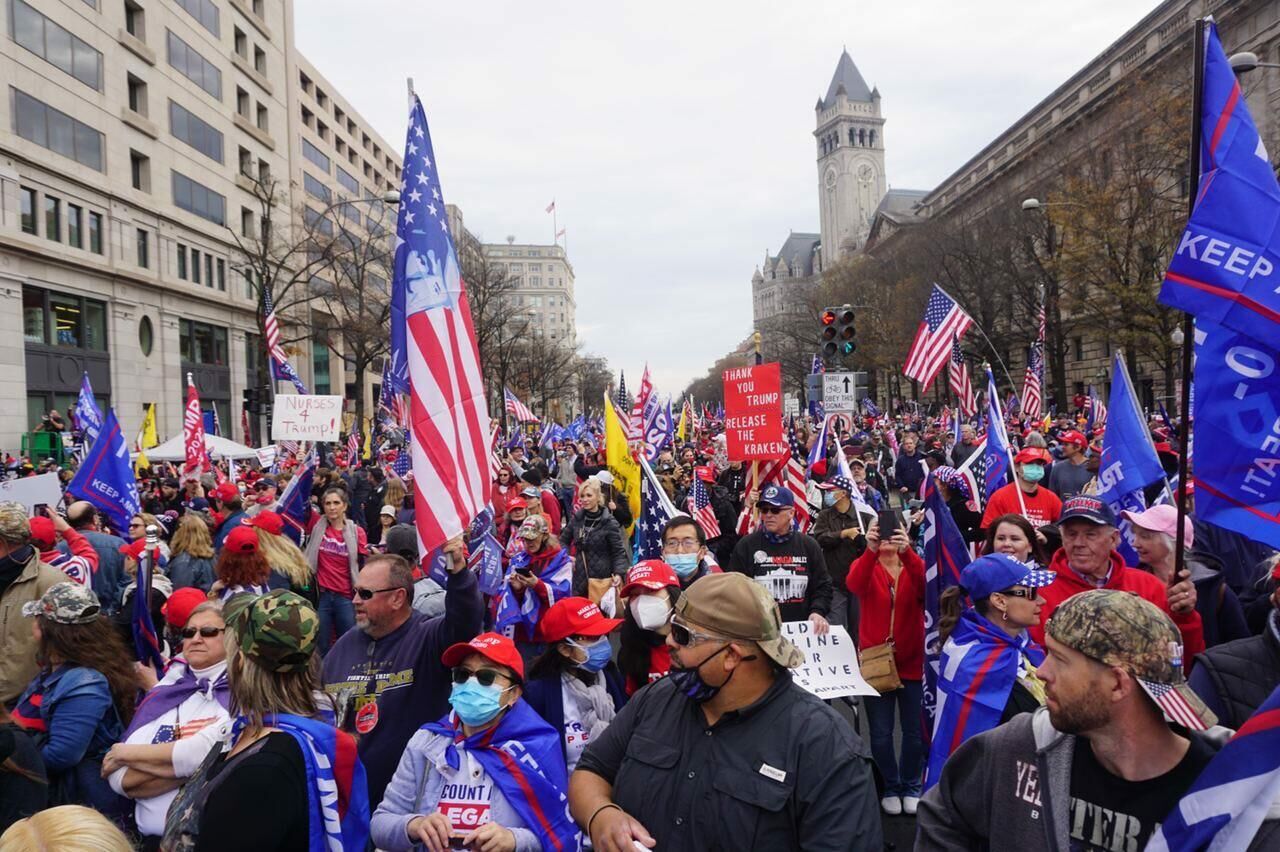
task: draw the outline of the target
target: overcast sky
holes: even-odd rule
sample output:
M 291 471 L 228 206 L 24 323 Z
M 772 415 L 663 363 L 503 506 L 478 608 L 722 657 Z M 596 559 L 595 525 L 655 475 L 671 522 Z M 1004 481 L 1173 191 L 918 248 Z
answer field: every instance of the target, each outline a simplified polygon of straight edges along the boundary
M 898 0 L 894 2 L 763 2 L 759 0 L 696 0 L 613 3 L 558 0 L 455 3 L 388 0 L 295 0 L 298 48 L 394 147 L 404 145 L 405 77 L 413 77 L 430 123 L 445 199 L 463 210 L 466 225 L 484 241 L 552 242 L 552 221 L 543 209 L 554 198 L 575 273 L 579 340 L 587 352 L 602 355 L 636 382 L 647 359 L 659 391 L 676 393 L 751 333 L 750 277 L 767 249 L 776 252 L 790 230 L 818 232 L 813 104 L 825 91 L 845 45 L 868 83 L 881 91 L 889 184 L 901 188 L 931 189 L 1155 7 L 1153 0 L 981 0 Z

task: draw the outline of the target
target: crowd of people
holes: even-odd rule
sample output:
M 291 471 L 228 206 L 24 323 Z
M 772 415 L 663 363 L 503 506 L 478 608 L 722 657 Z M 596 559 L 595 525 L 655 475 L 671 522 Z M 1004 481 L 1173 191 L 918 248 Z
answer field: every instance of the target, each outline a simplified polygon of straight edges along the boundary
M 296 471 L 290 464 L 184 477 L 167 466 L 138 471 L 141 511 L 119 524 L 72 494 L 59 505 L 0 504 L 0 851 L 48 849 L 447 850 L 881 850 L 887 817 L 916 816 L 918 849 L 1141 849 L 1227 739 L 1280 685 L 1280 554 L 1193 516 L 1177 540 L 1177 510 L 1153 492 L 1147 509 L 1116 514 L 1096 493 L 1101 437 L 1070 416 L 1017 431 L 1009 482 L 982 501 L 963 470 L 981 441 L 977 433 L 905 411 L 856 421 L 845 431 L 797 427 L 802 450 L 825 435 L 802 489 L 755 481 L 749 465 L 727 459 L 722 427 L 709 418 L 695 437 L 657 453 L 652 472 L 677 509 L 704 491 L 714 526 L 692 511 L 669 518 L 657 532 L 661 553 L 638 553 L 634 505 L 615 480 L 598 433 L 533 448 L 507 440 L 494 465 L 491 502 L 497 564 L 477 560 L 466 532 L 429 555 L 419 551 L 411 483 L 373 464 L 316 469 L 301 518 L 279 504 Z M 806 659 L 783 626 L 797 621 L 818 637 L 847 628 L 875 694 L 854 702 L 822 701 L 791 675 Z M 933 487 L 973 559 L 929 613 L 923 497 Z M 1250 848 L 1276 848 L 1280 829 L 1266 821 Z M 1173 467 L 1168 426 L 1152 422 L 1153 438 Z

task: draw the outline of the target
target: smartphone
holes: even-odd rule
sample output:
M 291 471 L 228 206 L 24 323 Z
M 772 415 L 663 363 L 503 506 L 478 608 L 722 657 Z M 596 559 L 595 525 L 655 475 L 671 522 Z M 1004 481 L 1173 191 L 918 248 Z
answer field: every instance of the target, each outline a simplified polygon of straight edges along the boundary
M 924 506 L 923 500 L 917 499 L 909 500 L 906 506 L 913 511 L 917 511 Z
M 528 577 L 533 577 L 533 571 L 531 567 L 526 566 L 524 567 L 515 569 L 515 571 L 523 576 Z
M 45 517 L 48 507 L 48 503 L 35 503 L 33 509 L 33 517 Z
M 901 525 L 896 511 L 892 509 L 879 510 L 878 517 L 878 528 L 880 539 L 885 540 L 891 538 L 897 531 Z

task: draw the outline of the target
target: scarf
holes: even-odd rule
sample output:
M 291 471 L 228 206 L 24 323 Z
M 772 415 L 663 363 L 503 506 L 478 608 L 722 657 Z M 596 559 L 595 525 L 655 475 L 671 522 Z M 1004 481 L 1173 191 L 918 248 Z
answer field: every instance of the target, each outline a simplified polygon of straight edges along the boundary
M 938 702 L 925 785 L 926 790 L 938 782 L 944 763 L 953 751 L 969 738 L 999 725 L 1024 656 L 1037 666 L 1044 660 L 1044 651 L 1024 632 L 1019 638 L 1011 636 L 972 609 L 965 609 L 944 647 L 939 661 Z
M 510 563 L 511 570 L 529 566 L 545 586 L 547 597 L 545 608 L 542 598 L 535 589 L 526 589 L 522 598 L 517 598 L 510 586 L 505 584 L 497 601 L 495 613 L 495 631 L 502 633 L 523 623 L 531 636 L 545 609 L 571 593 L 573 563 L 566 551 L 550 541 L 535 555 L 523 550 L 513 556 Z
M 781 544 L 786 542 L 792 537 L 792 530 L 780 535 L 772 533 L 762 527 L 761 531 L 765 541 L 771 544 Z
M 288 714 L 264 716 L 264 725 L 278 729 L 294 738 L 303 754 L 308 783 L 309 825 L 309 852 L 339 852 L 364 849 L 369 836 L 371 814 L 365 770 L 359 759 L 354 738 L 321 721 Z M 247 723 L 246 717 L 238 717 L 233 728 L 233 743 Z
M 567 779 L 560 733 L 549 726 L 523 699 L 518 699 L 499 719 L 496 725 L 467 737 L 453 712 L 436 722 L 426 724 L 420 729 L 448 738 L 450 743 L 445 752 L 445 760 L 455 770 L 460 767 L 459 747 L 478 761 L 529 830 L 537 835 L 541 849 L 562 852 L 578 849 L 579 831 L 568 814 Z
M 25 545 L 0 558 L 0 595 L 4 592 L 18 577 L 25 568 L 33 553 L 33 548 L 29 545 Z
M 593 741 L 602 734 L 614 717 L 617 711 L 605 685 L 603 672 L 596 674 L 594 684 L 588 685 L 573 674 L 567 672 L 562 674 L 561 680 L 577 700 L 577 705 L 582 715 L 581 721 L 589 736 L 589 741 Z
M 169 682 L 161 681 L 146 694 L 138 705 L 134 715 L 121 740 L 126 741 L 135 731 L 180 706 L 193 695 L 200 694 L 215 700 L 225 709 L 229 708 L 230 692 L 226 672 L 226 663 L 222 662 L 209 667 L 201 673 L 184 663 L 181 675 L 175 680 Z

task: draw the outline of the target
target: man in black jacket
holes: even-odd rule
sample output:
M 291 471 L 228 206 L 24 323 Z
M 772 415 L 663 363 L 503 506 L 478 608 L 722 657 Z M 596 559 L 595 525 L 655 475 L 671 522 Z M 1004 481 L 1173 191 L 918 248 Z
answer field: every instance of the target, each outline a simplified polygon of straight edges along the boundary
M 1272 609 L 1263 634 L 1216 645 L 1196 656 L 1189 680 L 1190 686 L 1219 718 L 1220 724 L 1236 730 L 1252 715 L 1280 684 L 1280 610 Z
M 762 527 L 741 539 L 734 548 L 727 570 L 745 574 L 768 589 L 780 607 L 783 621 L 809 620 L 819 636 L 829 631 L 827 617 L 832 603 L 832 583 L 821 548 L 815 539 L 794 529 L 794 497 L 788 489 L 772 484 L 763 489 L 758 501 L 762 518 Z
M 813 535 L 822 549 L 825 562 L 833 584 L 833 602 L 829 617 L 833 623 L 848 627 L 852 636 L 857 636 L 857 598 L 847 593 L 845 580 L 851 563 L 866 550 L 865 532 L 867 524 L 876 520 L 873 513 L 865 520 L 859 518 L 859 506 L 850 498 L 856 485 L 846 477 L 837 475 L 828 482 L 818 486 L 824 493 L 824 507 L 819 513 L 812 529 Z

